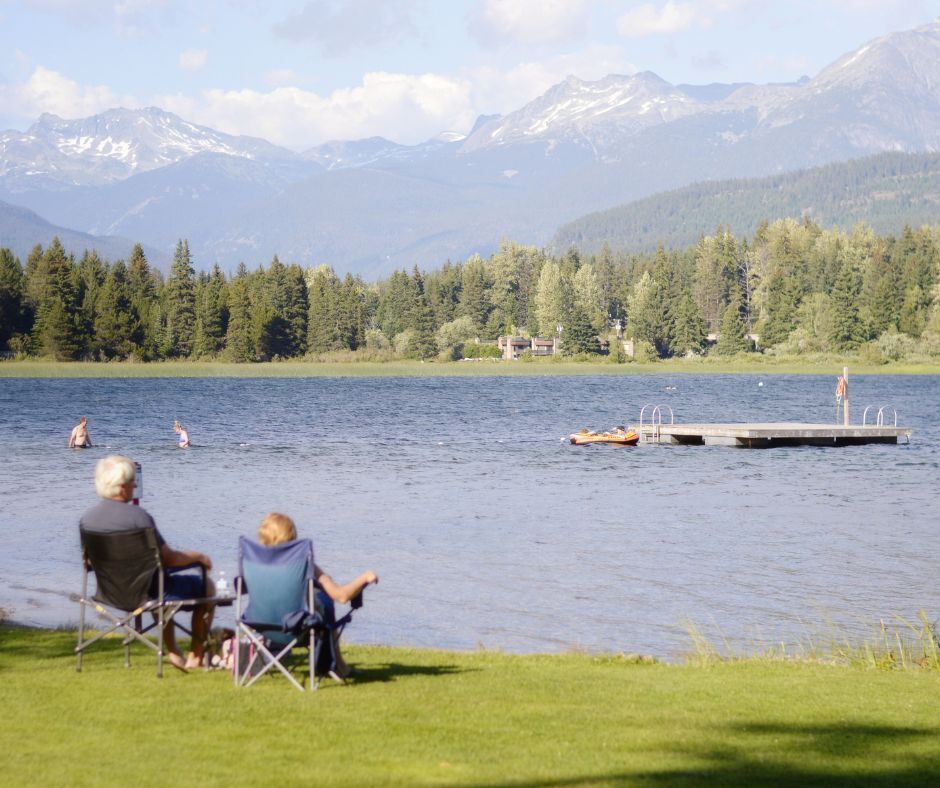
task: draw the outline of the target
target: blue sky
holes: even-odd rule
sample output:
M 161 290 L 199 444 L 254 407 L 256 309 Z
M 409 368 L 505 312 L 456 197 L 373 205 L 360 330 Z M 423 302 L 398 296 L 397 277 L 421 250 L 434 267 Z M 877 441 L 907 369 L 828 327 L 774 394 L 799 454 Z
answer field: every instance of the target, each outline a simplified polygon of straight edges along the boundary
M 653 0 L 646 2 L 567 0 L 285 0 L 0 0 L 0 129 L 26 129 L 43 111 L 69 118 L 84 117 L 115 106 L 161 106 L 189 120 L 233 134 L 251 134 L 299 150 L 332 139 L 351 139 L 380 135 L 404 143 L 415 143 L 446 130 L 466 132 L 477 115 L 511 112 L 571 74 L 586 79 L 650 69 L 672 83 L 791 81 L 815 73 L 842 54 L 875 37 L 929 22 L 940 14 L 940 3 L 905 0 L 792 0 L 782 3 L 747 0 Z

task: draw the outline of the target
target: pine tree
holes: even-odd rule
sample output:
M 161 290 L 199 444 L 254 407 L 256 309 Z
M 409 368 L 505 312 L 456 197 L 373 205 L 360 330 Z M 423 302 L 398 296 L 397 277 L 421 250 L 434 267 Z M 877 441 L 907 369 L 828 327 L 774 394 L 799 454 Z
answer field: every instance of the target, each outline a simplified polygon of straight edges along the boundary
M 749 343 L 746 337 L 746 327 L 743 314 L 742 299 L 739 287 L 733 286 L 729 302 L 725 309 L 722 317 L 716 350 L 719 355 L 732 355 L 749 350 Z
M 127 277 L 127 269 L 123 261 L 117 261 L 111 268 L 97 298 L 97 306 L 94 324 L 94 344 L 100 355 L 107 359 L 128 357 L 138 350 L 143 333 L 139 317 L 134 309 Z
M 861 275 L 848 258 L 843 265 L 835 284 L 831 297 L 831 310 L 830 343 L 832 348 L 837 351 L 855 350 L 867 339 L 867 331 L 859 311 L 859 299 L 862 286 Z
M 396 335 L 406 329 L 412 307 L 412 282 L 405 271 L 395 271 L 380 289 L 376 320 L 379 327 L 389 340 L 393 340 Z M 311 307 L 311 319 L 314 314 Z
M 413 301 L 409 322 L 410 335 L 407 350 L 409 356 L 421 359 L 431 358 L 437 354 L 436 331 L 433 312 L 430 307 L 425 296 L 422 276 L 416 265 L 412 273 Z
M 58 359 L 76 359 L 81 349 L 83 338 L 80 333 L 77 321 L 77 309 L 75 299 L 75 285 L 73 275 L 74 265 L 56 236 L 40 258 L 28 266 L 27 293 L 35 305 L 36 318 L 32 330 L 34 347 L 40 352 Z
M 679 300 L 673 315 L 673 323 L 671 335 L 670 350 L 674 355 L 684 356 L 690 353 L 699 354 L 704 349 L 706 338 L 705 322 L 701 312 L 690 293 L 686 292 Z
M 133 248 L 127 268 L 127 277 L 132 305 L 139 317 L 142 327 L 141 351 L 144 359 L 148 360 L 158 358 L 162 324 L 157 294 L 158 288 L 158 281 L 150 267 L 141 244 L 136 244 Z
M 224 346 L 227 318 L 227 286 L 224 275 L 217 263 L 208 277 L 201 276 L 196 289 L 196 323 L 193 352 L 195 356 L 215 356 L 220 353 Z
M 489 317 L 490 307 L 487 290 L 484 264 L 478 255 L 474 255 L 462 266 L 461 273 L 460 302 L 456 310 L 456 315 L 470 317 L 481 332 L 486 325 Z
M 25 276 L 20 262 L 8 248 L 0 248 L 0 350 L 6 348 L 9 340 L 16 334 L 25 330 L 25 319 L 23 299 L 25 286 Z
M 762 347 L 771 347 L 785 341 L 793 330 L 797 327 L 798 311 L 802 295 L 795 280 L 778 271 L 771 275 L 767 283 L 764 306 L 760 326 L 760 339 Z
M 571 318 L 563 333 L 562 349 L 563 355 L 575 355 L 583 353 L 598 353 L 599 349 L 596 332 L 585 310 L 579 305 L 575 305 L 572 310 Z
M 196 313 L 195 274 L 187 241 L 181 239 L 177 245 L 171 270 L 164 291 L 164 302 L 166 314 L 166 335 L 164 345 L 164 354 L 170 357 L 187 357 L 191 355 L 194 347 Z
M 309 296 L 307 284 L 303 270 L 299 265 L 293 264 L 286 271 L 285 281 L 284 318 L 288 325 L 287 329 L 290 347 L 290 355 L 295 357 L 305 355 L 307 348 L 307 342 L 309 311 Z
M 254 350 L 251 337 L 251 307 L 248 282 L 249 276 L 245 265 L 241 263 L 235 276 L 229 285 L 228 302 L 229 315 L 225 340 L 225 356 L 232 362 L 246 362 L 254 359 Z

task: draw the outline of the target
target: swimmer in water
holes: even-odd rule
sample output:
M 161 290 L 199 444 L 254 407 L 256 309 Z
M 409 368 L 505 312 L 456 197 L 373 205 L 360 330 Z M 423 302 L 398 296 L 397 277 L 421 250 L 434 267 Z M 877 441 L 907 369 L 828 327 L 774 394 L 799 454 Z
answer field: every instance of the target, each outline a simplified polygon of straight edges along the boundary
M 190 442 L 188 433 L 179 421 L 175 421 L 173 429 L 175 433 L 179 436 L 178 445 L 181 448 L 186 448 L 190 446 Z
M 68 444 L 68 448 L 92 448 L 92 443 L 87 430 L 87 417 L 82 416 L 79 422 L 71 432 Z

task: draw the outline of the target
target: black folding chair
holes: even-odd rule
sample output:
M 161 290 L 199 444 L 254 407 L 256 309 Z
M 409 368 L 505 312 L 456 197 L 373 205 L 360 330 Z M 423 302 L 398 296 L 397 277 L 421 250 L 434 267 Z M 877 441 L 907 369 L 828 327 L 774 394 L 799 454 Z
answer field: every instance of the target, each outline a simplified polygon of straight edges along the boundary
M 124 633 L 125 668 L 130 666 L 130 645 L 136 639 L 157 653 L 157 677 L 163 676 L 164 626 L 178 612 L 206 602 L 206 599 L 165 599 L 164 574 L 155 529 L 145 528 L 116 532 L 95 532 L 80 528 L 84 572 L 81 596 L 72 595 L 71 599 L 80 604 L 78 643 L 75 648 L 77 656 L 77 670 L 81 672 L 83 652 L 90 646 L 116 630 Z M 112 625 L 86 640 L 84 636 L 86 608 L 92 608 Z M 98 586 L 93 597 L 88 597 L 88 577 L 93 572 Z M 153 613 L 156 619 L 146 627 L 143 623 L 143 614 Z M 155 641 L 145 635 L 155 627 L 157 631 Z M 151 592 L 156 577 L 156 593 Z M 115 614 L 112 610 L 122 611 L 123 615 Z

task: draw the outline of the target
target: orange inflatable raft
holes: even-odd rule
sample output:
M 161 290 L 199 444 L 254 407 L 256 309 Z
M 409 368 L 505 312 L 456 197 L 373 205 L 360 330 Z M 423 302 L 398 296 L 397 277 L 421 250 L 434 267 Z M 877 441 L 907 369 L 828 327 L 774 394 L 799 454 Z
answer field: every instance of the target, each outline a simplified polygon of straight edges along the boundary
M 637 445 L 639 438 L 637 433 L 633 431 L 627 431 L 622 434 L 617 432 L 602 432 L 600 433 L 583 430 L 569 436 L 571 444 L 578 445 L 585 445 L 599 443 L 627 446 Z

